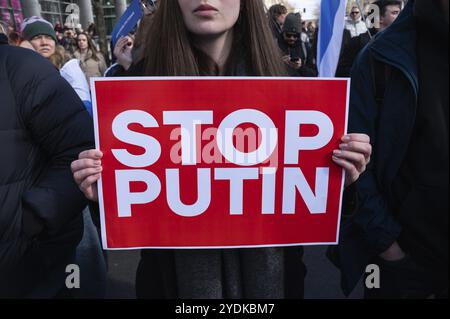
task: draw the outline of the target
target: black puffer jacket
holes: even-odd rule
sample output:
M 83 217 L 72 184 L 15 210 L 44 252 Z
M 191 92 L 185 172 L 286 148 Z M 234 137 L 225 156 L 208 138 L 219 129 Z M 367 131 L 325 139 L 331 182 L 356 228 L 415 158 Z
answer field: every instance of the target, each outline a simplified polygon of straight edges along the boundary
M 4 39 L 0 37 L 0 217 L 0 297 L 19 297 L 36 296 L 36 291 L 42 291 L 42 297 L 50 297 L 64 285 L 64 273 L 65 267 L 81 237 L 83 228 L 81 213 L 86 204 L 84 197 L 73 180 L 69 165 L 82 151 L 93 147 L 93 131 L 90 117 L 75 92 L 48 61 L 30 50 L 9 46 Z M 57 276 L 61 279 L 51 281 Z

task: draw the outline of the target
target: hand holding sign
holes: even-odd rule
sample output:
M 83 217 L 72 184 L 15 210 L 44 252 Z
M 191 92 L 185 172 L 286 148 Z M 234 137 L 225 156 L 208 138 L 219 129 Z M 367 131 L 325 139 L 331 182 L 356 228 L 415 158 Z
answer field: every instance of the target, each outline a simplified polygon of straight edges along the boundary
M 97 181 L 101 178 L 101 173 L 103 169 L 101 165 L 101 159 L 103 156 L 102 152 L 96 149 L 85 151 L 79 154 L 79 159 L 71 163 L 71 169 L 73 173 L 74 179 L 81 191 L 85 194 L 86 198 L 92 201 L 98 201 L 98 194 Z
M 95 82 L 97 146 L 106 152 L 102 159 L 103 170 L 99 167 L 101 154 L 97 151 L 83 153 L 72 166 L 77 183 L 89 199 L 96 199 L 96 183 L 101 173 L 99 192 L 104 248 L 179 247 L 235 247 L 292 245 L 320 243 L 328 244 L 337 242 L 337 228 L 340 212 L 343 181 L 342 166 L 348 175 L 345 184 L 350 184 L 364 171 L 371 154 L 369 139 L 366 135 L 352 134 L 341 137 L 344 132 L 348 85 L 346 80 L 240 79 L 217 79 L 141 78 L 137 79 L 99 80 Z
M 345 185 L 346 187 L 354 183 L 365 170 L 370 161 L 372 151 L 372 147 L 370 143 L 370 137 L 365 134 L 350 134 L 344 136 L 338 150 L 333 151 L 333 161 L 338 165 L 345 169 L 346 175 Z
M 345 185 L 348 186 L 355 182 L 359 177 L 366 170 L 366 166 L 369 164 L 372 151 L 372 147 L 370 143 L 370 138 L 364 134 L 351 134 L 341 137 L 344 144 L 340 144 L 339 149 L 334 151 L 333 160 L 338 165 L 345 169 L 346 175 L 346 180 Z M 80 153 L 79 159 L 73 162 L 71 166 L 75 181 L 87 198 L 92 201 L 98 201 L 97 181 L 100 179 L 102 169 L 100 160 L 104 156 L 101 151 L 94 149 Z

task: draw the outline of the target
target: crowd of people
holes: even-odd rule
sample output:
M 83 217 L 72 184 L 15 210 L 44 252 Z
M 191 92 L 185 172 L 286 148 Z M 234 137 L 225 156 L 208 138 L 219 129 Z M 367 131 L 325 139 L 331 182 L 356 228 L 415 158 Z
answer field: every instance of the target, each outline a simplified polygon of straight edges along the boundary
M 111 47 L 113 64 L 105 75 L 107 68 L 105 57 L 100 53 L 97 45 L 93 40 L 97 35 L 95 24 L 91 23 L 85 32 L 80 26 L 74 28 L 57 23 L 53 28 L 54 32 L 48 29 L 44 31 L 47 36 L 55 38 L 55 50 L 45 55 L 48 59 L 52 54 L 56 56 L 50 59 L 57 62 L 56 66 L 59 70 L 67 62 L 73 58 L 80 60 L 80 66 L 88 82 L 91 77 L 113 76 L 118 70 L 120 74 L 131 66 L 133 57 L 136 61 L 136 50 L 132 47 L 142 47 L 142 36 L 135 36 L 143 33 L 135 30 L 127 36 L 120 39 L 114 48 Z M 316 63 L 318 29 L 314 21 L 302 21 L 301 13 L 289 13 L 287 8 L 281 4 L 276 4 L 269 8 L 267 15 L 273 36 L 276 40 L 282 53 L 282 60 L 287 66 L 287 71 L 290 76 L 313 77 L 318 75 Z M 378 32 L 384 29 L 394 22 L 400 13 L 403 6 L 403 0 L 380 0 L 375 2 L 381 13 L 379 25 L 369 29 L 359 6 L 352 7 L 346 20 L 343 41 L 341 57 L 336 74 L 337 77 L 349 77 L 351 68 L 358 54 Z M 27 48 L 38 50 L 36 45 L 33 45 L 29 34 L 25 32 L 25 28 L 30 22 L 35 22 L 36 17 L 24 20 L 21 33 L 8 28 L 7 32 L 10 44 Z M 149 23 L 156 7 L 157 1 L 152 1 L 153 5 L 148 5 L 146 1 L 142 1 L 144 14 L 140 24 L 140 30 L 144 29 Z M 46 22 L 42 18 L 39 22 Z
M 11 29 L 8 33 L 8 44 L 33 50 L 49 60 L 74 87 L 83 101 L 90 101 L 89 94 L 89 86 L 90 78 L 103 76 L 107 67 L 104 56 L 99 50 L 92 37 L 95 36 L 95 28 L 90 25 L 87 32 L 79 28 L 74 29 L 68 26 L 62 27 L 59 23 L 54 26 L 49 22 L 39 17 L 31 17 L 24 20 L 21 26 L 21 32 L 16 32 Z M 75 64 L 78 64 L 82 72 L 80 73 Z M 84 73 L 85 81 L 79 76 Z M 79 63 L 74 63 L 74 58 Z
M 96 28 L 91 26 L 88 32 L 55 26 L 37 16 L 26 19 L 19 34 L 0 26 L 0 92 L 2 107 L 0 120 L 1 142 L 9 149 L 0 170 L 0 297 L 54 298 L 70 296 L 64 281 L 64 267 L 71 263 L 81 263 L 86 249 L 83 235 L 95 233 L 98 216 L 97 182 L 102 172 L 102 151 L 94 149 L 89 78 L 103 76 L 275 76 L 317 77 L 316 48 L 318 30 L 316 24 L 303 22 L 300 13 L 291 13 L 281 4 L 275 5 L 266 13 L 261 0 L 207 0 L 217 13 L 206 19 L 195 14 L 195 9 L 205 2 L 189 0 L 165 1 L 141 0 L 143 17 L 136 31 L 118 40 L 113 52 L 116 63 L 107 69 L 105 58 L 92 40 Z M 369 263 L 379 264 L 384 274 L 381 289 L 366 291 L 366 298 L 448 298 L 448 41 L 441 41 L 448 36 L 448 0 L 409 0 L 405 8 L 400 0 L 380 0 L 375 2 L 380 11 L 380 24 L 368 29 L 359 6 L 353 7 L 345 24 L 342 49 L 336 77 L 352 77 L 349 125 L 349 134 L 342 137 L 342 144 L 332 154 L 332 161 L 346 172 L 345 209 L 339 245 L 329 249 L 329 257 L 342 271 L 342 288 L 347 294 L 354 288 Z M 138 298 L 302 298 L 306 270 L 302 261 L 303 251 L 301 247 L 221 250 L 143 250 L 136 277 L 136 290 Z M 98 269 L 101 251 L 97 248 L 95 263 L 86 263 L 86 269 L 106 273 L 105 267 Z M 100 298 L 104 292 L 103 286 L 94 295 Z M 91 246 L 101 247 L 97 236 Z M 83 209 L 89 204 L 91 214 Z

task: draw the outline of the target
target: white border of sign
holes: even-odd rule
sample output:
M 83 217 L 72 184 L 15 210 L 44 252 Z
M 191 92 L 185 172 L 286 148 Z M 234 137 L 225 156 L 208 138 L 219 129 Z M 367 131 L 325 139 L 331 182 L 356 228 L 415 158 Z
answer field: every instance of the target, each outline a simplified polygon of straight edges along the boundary
M 306 77 L 302 78 L 284 77 L 224 77 L 220 76 L 214 77 L 179 77 L 127 77 L 105 78 L 90 78 L 92 96 L 93 116 L 96 148 L 101 149 L 99 137 L 99 131 L 97 105 L 95 82 L 116 81 L 130 80 L 137 81 L 145 81 L 189 80 L 283 80 L 302 81 L 306 80 L 311 81 L 347 81 L 347 96 L 345 122 L 345 131 L 344 135 L 348 133 L 348 124 L 351 78 L 310 78 Z M 102 181 L 101 177 L 98 182 L 98 193 L 100 214 L 101 226 L 101 233 L 103 248 L 107 250 L 115 251 L 126 250 L 153 249 L 157 250 L 176 249 L 188 250 L 193 249 L 235 249 L 258 248 L 280 247 L 313 246 L 337 245 L 339 241 L 340 229 L 340 225 L 342 214 L 342 208 L 343 194 L 345 186 L 345 172 L 343 168 L 342 173 L 342 181 L 339 208 L 336 241 L 328 243 L 285 244 L 281 245 L 261 245 L 239 246 L 212 246 L 202 247 L 198 246 L 192 247 L 145 247 L 123 248 L 110 248 L 107 246 L 105 214 Z

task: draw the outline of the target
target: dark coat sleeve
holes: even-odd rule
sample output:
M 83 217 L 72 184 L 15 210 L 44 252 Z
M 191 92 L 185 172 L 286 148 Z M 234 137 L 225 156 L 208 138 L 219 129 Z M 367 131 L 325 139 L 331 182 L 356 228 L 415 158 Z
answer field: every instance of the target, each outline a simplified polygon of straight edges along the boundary
M 359 58 L 352 72 L 351 94 L 350 103 L 349 126 L 349 133 L 364 133 L 370 136 L 374 151 L 373 158 L 366 171 L 355 184 L 358 195 L 358 211 L 355 215 L 352 221 L 361 231 L 368 244 L 373 250 L 376 255 L 388 249 L 399 236 L 401 231 L 401 227 L 396 221 L 392 213 L 389 209 L 386 194 L 381 188 L 376 176 L 377 166 L 380 164 L 376 162 L 377 157 L 375 153 L 381 151 L 377 147 L 377 141 L 376 137 L 380 136 L 377 123 L 380 111 L 376 99 L 370 65 L 369 50 L 364 50 L 362 55 Z
M 78 154 L 83 151 L 94 147 L 93 128 L 92 122 L 81 101 L 68 83 L 62 78 L 54 67 L 44 59 L 34 54 L 30 54 L 16 73 L 18 77 L 28 77 L 22 86 L 14 88 L 19 107 L 20 116 L 32 140 L 36 144 L 47 160 L 45 167 L 35 184 L 24 193 L 22 200 L 24 207 L 37 217 L 43 221 L 45 227 L 48 232 L 56 232 L 82 212 L 87 203 L 73 179 L 70 167 L 71 162 L 78 158 Z
M 303 59 L 303 63 L 304 63 L 300 70 L 300 72 L 301 76 L 306 77 L 317 77 L 318 75 L 317 67 L 315 64 L 315 59 L 312 48 L 308 45 L 307 48 L 307 55 L 306 59 Z

